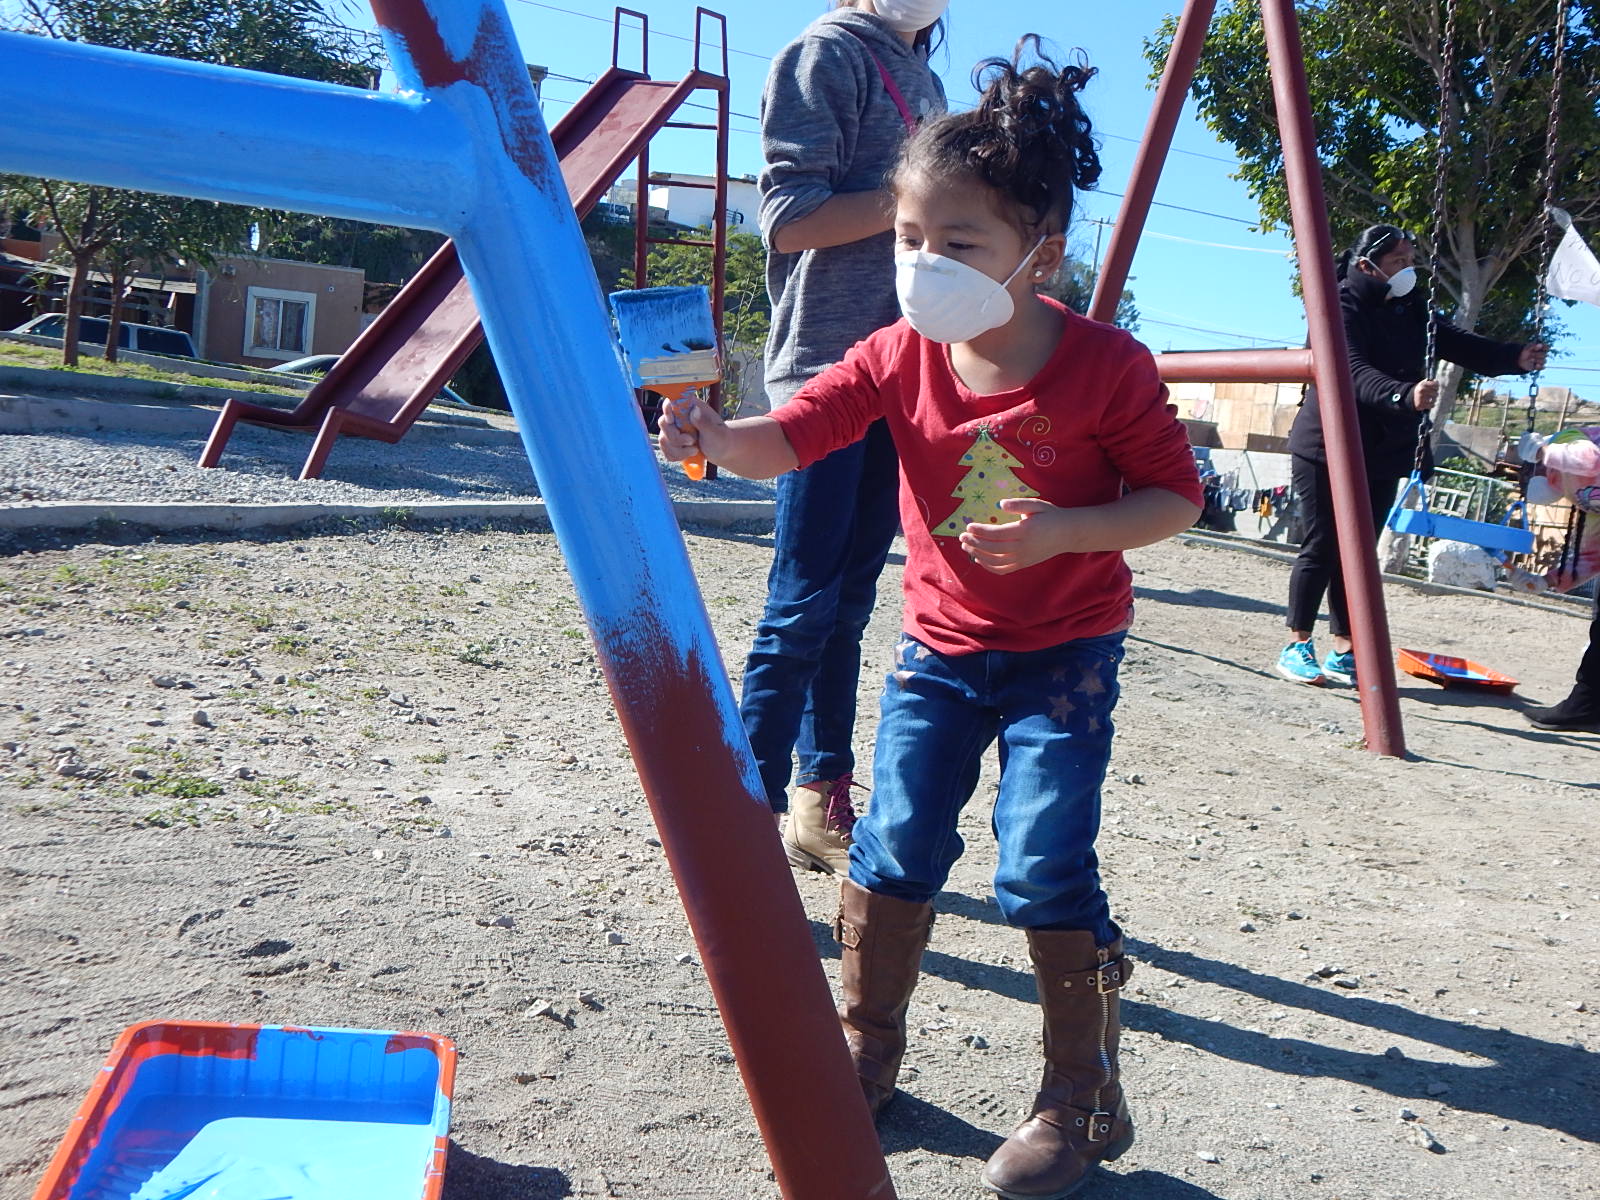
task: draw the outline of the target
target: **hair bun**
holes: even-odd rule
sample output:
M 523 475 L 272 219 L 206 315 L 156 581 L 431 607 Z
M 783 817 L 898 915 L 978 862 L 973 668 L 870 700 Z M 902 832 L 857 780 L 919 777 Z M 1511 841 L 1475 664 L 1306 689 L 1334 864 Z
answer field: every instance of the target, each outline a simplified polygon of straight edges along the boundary
M 1102 171 L 1091 123 L 1077 96 L 1097 73 L 1077 51 L 1074 63 L 1060 67 L 1046 52 L 1039 34 L 1023 35 L 1010 59 L 990 58 L 974 69 L 973 84 L 982 96 L 971 112 L 949 114 L 925 125 L 908 142 L 895 174 L 914 168 L 942 177 L 961 174 L 973 175 L 1020 206 L 1022 224 L 1064 232 L 1069 222 L 1076 190 L 1095 187 Z

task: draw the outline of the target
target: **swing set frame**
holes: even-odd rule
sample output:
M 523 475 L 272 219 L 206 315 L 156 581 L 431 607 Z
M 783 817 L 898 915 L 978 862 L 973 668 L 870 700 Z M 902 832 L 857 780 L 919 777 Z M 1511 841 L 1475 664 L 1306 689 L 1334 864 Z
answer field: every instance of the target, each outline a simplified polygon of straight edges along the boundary
M 1292 231 L 1307 316 L 1309 345 L 1306 349 L 1226 350 L 1157 355 L 1158 367 L 1165 382 L 1274 382 L 1312 384 L 1318 389 L 1338 542 L 1355 653 L 1365 746 L 1372 753 L 1400 758 L 1406 754 L 1380 571 L 1371 535 L 1374 526 L 1334 267 L 1334 256 L 1299 28 L 1293 0 L 1259 0 L 1290 203 Z M 1106 323 L 1114 318 L 1188 92 L 1196 73 L 1217 0 L 1186 0 L 1088 313 Z M 1455 0 L 1446 0 L 1453 23 Z M 1553 116 L 1548 140 L 1556 136 Z
M 1292 0 L 1260 0 L 1290 203 L 1294 244 L 1302 280 L 1310 344 L 1308 349 L 1215 351 L 1156 356 L 1163 380 L 1170 382 L 1281 382 L 1314 384 L 1318 388 L 1338 539 L 1354 645 L 1365 746 L 1371 753 L 1402 758 L 1406 753 L 1378 562 L 1370 534 L 1373 525 L 1348 355 L 1340 310 L 1334 258 L 1298 20 Z M 1178 25 L 1090 307 L 1091 319 L 1111 322 L 1128 277 L 1186 96 L 1195 76 L 1217 0 L 1188 0 Z

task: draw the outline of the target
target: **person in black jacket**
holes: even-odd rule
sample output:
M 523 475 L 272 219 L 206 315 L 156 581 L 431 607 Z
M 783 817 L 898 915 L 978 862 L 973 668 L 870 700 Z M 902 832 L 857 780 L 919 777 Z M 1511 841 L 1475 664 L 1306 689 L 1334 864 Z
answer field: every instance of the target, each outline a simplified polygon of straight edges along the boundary
M 1417 294 L 1414 245 L 1408 234 L 1390 224 L 1367 228 L 1339 261 L 1341 308 L 1353 379 L 1376 541 L 1401 480 L 1412 471 L 1421 422 L 1437 400 L 1439 387 L 1426 360 L 1429 313 L 1426 296 Z M 1308 395 L 1290 431 L 1292 482 L 1304 529 L 1301 548 L 1291 573 L 1287 622 L 1293 639 L 1280 654 L 1277 671 L 1292 681 L 1321 685 L 1330 679 L 1354 684 L 1355 669 L 1319 405 L 1314 391 Z M 1543 367 L 1547 346 L 1498 342 L 1463 331 L 1435 312 L 1432 317 L 1437 356 L 1484 376 L 1526 372 Z M 1324 594 L 1329 602 L 1332 649 L 1320 662 L 1311 636 Z M 1423 471 L 1431 471 L 1431 458 L 1424 457 Z

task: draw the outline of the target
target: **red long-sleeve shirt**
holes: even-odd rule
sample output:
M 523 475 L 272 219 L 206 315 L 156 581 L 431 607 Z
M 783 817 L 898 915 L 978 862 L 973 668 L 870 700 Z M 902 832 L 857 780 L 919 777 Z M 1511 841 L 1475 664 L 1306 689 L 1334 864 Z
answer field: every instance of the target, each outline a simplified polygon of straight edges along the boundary
M 1037 496 L 1062 508 L 1087 507 L 1115 501 L 1128 488 L 1161 487 L 1200 505 L 1202 496 L 1185 428 L 1166 410 L 1166 394 L 1149 351 L 1126 332 L 1060 309 L 1065 322 L 1058 346 L 1042 370 L 1026 386 L 991 395 L 977 395 L 964 385 L 951 367 L 948 347 L 921 337 L 903 320 L 872 334 L 773 413 L 803 467 L 860 438 L 874 419 L 886 418 L 901 460 L 900 510 L 909 552 L 904 575 L 904 630 L 942 653 L 961 654 L 987 649 L 1026 651 L 1127 629 L 1133 620 L 1131 574 L 1120 551 L 1064 554 L 1010 575 L 996 575 L 972 563 L 956 540 L 969 521 L 992 521 L 1002 496 Z

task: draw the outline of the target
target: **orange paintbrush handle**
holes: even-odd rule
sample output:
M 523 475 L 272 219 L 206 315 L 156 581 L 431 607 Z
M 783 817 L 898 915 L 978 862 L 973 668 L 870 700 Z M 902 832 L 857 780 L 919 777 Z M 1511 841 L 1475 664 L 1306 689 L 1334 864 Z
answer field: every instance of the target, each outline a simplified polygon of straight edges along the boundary
M 683 460 L 682 464 L 686 475 L 690 480 L 701 481 L 707 476 L 707 461 L 704 455 L 698 452 Z M 659 392 L 675 406 L 693 386 L 688 384 L 658 386 Z M 693 433 L 698 432 L 694 426 L 683 422 L 675 416 L 674 420 L 679 420 L 679 429 L 685 433 Z

